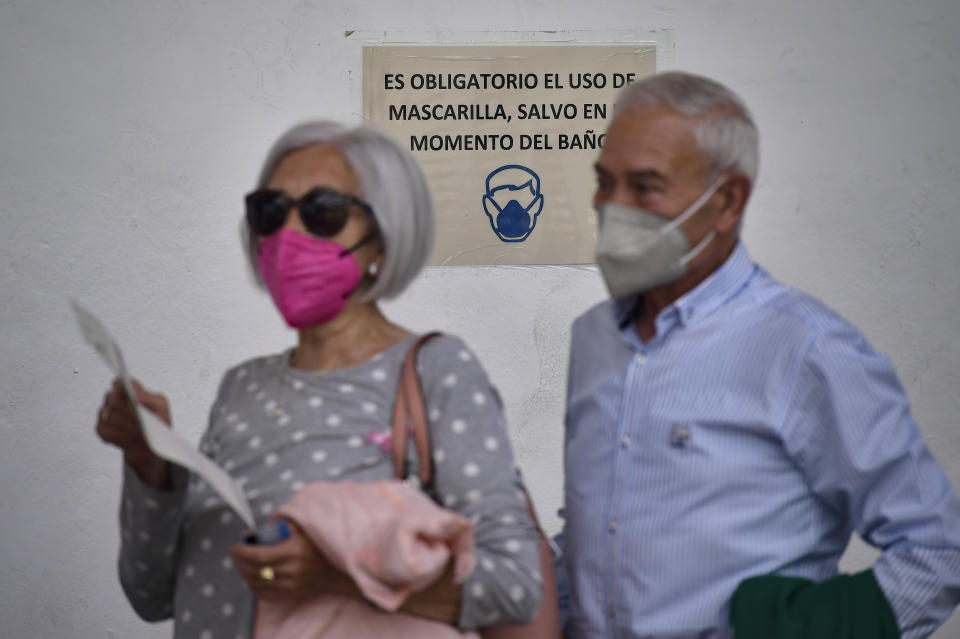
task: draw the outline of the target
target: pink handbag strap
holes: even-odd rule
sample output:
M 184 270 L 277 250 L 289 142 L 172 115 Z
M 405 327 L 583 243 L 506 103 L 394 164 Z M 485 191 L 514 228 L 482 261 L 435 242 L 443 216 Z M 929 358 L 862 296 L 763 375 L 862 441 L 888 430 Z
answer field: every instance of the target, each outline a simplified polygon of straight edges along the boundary
M 419 463 L 419 478 L 422 489 L 429 494 L 432 492 L 433 470 L 429 429 L 424 404 L 422 389 L 417 371 L 417 355 L 421 346 L 432 339 L 439 336 L 440 332 L 431 332 L 417 338 L 410 347 L 406 355 L 398 384 L 392 419 L 392 436 L 395 476 L 399 479 L 405 479 L 408 475 L 406 452 L 408 438 L 412 433 Z

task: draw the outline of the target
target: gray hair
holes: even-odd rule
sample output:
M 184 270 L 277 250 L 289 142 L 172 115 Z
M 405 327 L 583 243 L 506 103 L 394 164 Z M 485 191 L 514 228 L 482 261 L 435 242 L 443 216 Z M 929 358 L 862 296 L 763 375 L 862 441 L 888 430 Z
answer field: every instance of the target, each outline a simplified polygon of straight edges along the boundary
M 342 153 L 358 182 L 358 195 L 372 207 L 379 229 L 384 251 L 383 265 L 373 285 L 363 295 L 364 300 L 395 297 L 405 289 L 425 264 L 433 247 L 435 226 L 432 199 L 423 173 L 411 154 L 382 133 L 367 127 L 348 128 L 330 121 L 310 121 L 295 126 L 282 135 L 272 146 L 265 159 L 257 183 L 257 188 L 264 188 L 268 183 L 279 161 L 291 152 L 313 145 L 329 145 Z M 262 285 L 255 266 L 256 240 L 244 223 L 245 248 L 258 282 Z
M 712 182 L 725 172 L 733 170 L 748 176 L 751 183 L 755 183 L 759 163 L 758 132 L 750 112 L 739 97 L 728 88 L 708 78 L 683 72 L 669 72 L 653 75 L 630 85 L 619 94 L 614 109 L 616 113 L 626 109 L 665 106 L 681 114 L 702 119 L 694 130 L 694 137 L 699 150 L 709 163 L 708 182 Z

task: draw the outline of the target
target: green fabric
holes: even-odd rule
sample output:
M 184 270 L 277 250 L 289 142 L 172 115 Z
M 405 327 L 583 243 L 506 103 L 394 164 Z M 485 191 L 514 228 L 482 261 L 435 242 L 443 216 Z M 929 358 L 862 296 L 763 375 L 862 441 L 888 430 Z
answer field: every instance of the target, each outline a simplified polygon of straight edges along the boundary
M 854 575 L 841 575 L 820 583 L 804 579 L 771 575 L 758 576 L 744 580 L 732 596 L 730 620 L 735 632 L 735 639 L 899 639 L 900 633 L 895 616 L 871 569 Z

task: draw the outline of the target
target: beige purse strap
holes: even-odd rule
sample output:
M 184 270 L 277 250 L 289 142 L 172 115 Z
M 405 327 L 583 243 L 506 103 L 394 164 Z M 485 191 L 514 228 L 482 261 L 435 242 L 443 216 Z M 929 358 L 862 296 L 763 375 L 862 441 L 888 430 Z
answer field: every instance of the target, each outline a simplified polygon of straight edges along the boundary
M 421 384 L 417 372 L 417 355 L 421 346 L 428 341 L 439 336 L 440 332 L 431 332 L 417 338 L 410 347 L 406 355 L 398 384 L 392 419 L 392 435 L 395 476 L 399 479 L 406 479 L 408 473 L 406 455 L 408 437 L 412 434 L 419 463 L 419 478 L 422 489 L 428 493 L 432 490 L 433 474 L 433 459 L 431 454 L 430 437 Z

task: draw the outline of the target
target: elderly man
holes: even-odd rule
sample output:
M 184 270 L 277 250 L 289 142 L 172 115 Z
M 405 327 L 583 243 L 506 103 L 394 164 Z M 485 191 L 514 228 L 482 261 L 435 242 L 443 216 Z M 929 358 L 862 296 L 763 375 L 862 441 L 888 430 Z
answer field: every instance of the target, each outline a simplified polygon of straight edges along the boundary
M 925 637 L 949 616 L 960 597 L 960 500 L 922 440 L 889 360 L 873 351 L 856 329 L 816 300 L 779 283 L 753 262 L 739 238 L 740 223 L 757 172 L 757 130 L 746 108 L 732 92 L 709 79 L 670 72 L 632 85 L 621 94 L 597 164 L 595 205 L 601 222 L 596 260 L 612 297 L 578 318 L 573 327 L 565 437 L 566 564 L 571 590 L 569 637 L 719 638 L 798 637 Z M 838 561 L 854 531 L 884 552 L 870 570 L 838 577 Z

